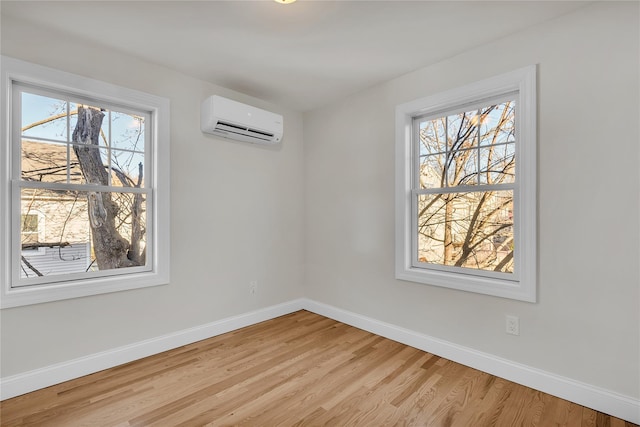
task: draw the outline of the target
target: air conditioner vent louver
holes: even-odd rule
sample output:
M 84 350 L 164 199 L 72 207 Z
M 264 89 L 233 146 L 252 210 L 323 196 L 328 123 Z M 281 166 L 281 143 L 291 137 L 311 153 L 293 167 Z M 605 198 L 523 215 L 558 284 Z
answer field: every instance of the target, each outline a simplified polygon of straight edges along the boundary
M 242 126 L 235 125 L 230 123 L 222 122 L 224 121 L 219 121 L 217 127 L 221 127 L 224 126 L 238 129 L 239 130 L 247 130 L 247 128 Z
M 218 96 L 213 96 L 203 101 L 201 113 L 201 128 L 203 132 L 221 136 L 227 138 L 256 143 L 271 144 L 280 142 L 283 132 L 283 116 L 263 110 Z
M 271 141 L 275 135 L 273 133 L 269 133 L 229 123 L 223 122 L 219 122 L 215 128 L 217 130 L 224 131 L 241 135 L 253 137 L 261 139 L 267 141 Z

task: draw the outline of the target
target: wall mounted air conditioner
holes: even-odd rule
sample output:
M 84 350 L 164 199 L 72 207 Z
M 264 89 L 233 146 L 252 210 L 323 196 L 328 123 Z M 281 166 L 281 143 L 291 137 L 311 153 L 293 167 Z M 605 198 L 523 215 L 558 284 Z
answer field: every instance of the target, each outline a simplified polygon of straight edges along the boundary
M 242 141 L 263 144 L 274 144 L 280 142 L 283 135 L 283 116 L 219 96 L 214 95 L 203 101 L 201 109 L 201 128 L 202 132 Z

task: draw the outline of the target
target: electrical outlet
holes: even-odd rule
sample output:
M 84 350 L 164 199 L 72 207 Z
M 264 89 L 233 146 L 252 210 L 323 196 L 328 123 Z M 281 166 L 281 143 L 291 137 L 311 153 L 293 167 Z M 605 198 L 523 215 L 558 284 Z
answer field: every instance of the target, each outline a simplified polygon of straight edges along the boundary
M 505 316 L 506 326 L 505 332 L 508 334 L 519 336 L 519 319 L 517 316 L 507 315 Z
M 251 295 L 255 295 L 257 292 L 258 281 L 254 280 L 249 282 L 249 292 Z

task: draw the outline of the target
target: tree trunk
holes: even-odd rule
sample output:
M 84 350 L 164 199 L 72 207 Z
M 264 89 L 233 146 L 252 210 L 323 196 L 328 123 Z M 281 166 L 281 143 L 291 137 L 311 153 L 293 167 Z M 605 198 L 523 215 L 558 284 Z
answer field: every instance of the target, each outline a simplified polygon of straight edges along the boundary
M 444 235 L 444 265 L 452 265 L 453 261 L 453 235 L 452 231 L 453 209 L 452 205 L 453 199 L 450 195 L 445 198 L 445 212 Z
M 121 236 L 115 225 L 115 220 L 120 207 L 113 201 L 109 192 L 89 192 L 87 196 L 89 217 L 92 235 L 93 247 L 96 258 L 96 262 L 100 270 L 128 267 L 138 265 L 127 257 L 129 242 Z M 87 183 L 102 185 L 108 185 L 108 173 L 105 169 L 98 147 L 101 126 L 104 115 L 99 109 L 78 106 L 77 124 L 73 134 L 74 151 L 79 161 L 81 170 Z
M 137 192 L 133 197 L 133 202 L 131 210 L 131 245 L 128 257 L 138 265 L 145 265 L 146 252 L 140 250 L 140 242 L 142 239 L 144 233 L 141 222 L 142 210 L 143 195 Z M 138 181 L 136 184 L 136 188 L 141 186 L 143 174 L 143 166 L 140 162 L 138 173 Z

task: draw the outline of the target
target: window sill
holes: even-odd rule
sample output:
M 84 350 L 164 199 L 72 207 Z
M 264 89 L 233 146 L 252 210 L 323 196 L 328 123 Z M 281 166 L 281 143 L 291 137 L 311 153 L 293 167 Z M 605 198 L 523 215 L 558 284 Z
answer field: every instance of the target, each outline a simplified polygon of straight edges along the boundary
M 536 297 L 535 286 L 526 286 L 521 282 L 510 280 L 492 278 L 477 276 L 470 274 L 456 273 L 431 270 L 413 267 L 409 267 L 396 270 L 396 278 L 402 280 L 471 292 L 482 294 L 530 302 L 536 302 Z
M 143 272 L 145 273 L 130 274 L 118 276 L 112 276 L 99 279 L 79 280 L 63 282 L 52 284 L 16 287 L 3 290 L 0 305 L 2 309 L 62 300 L 121 291 L 168 284 L 169 278 L 167 273 Z

